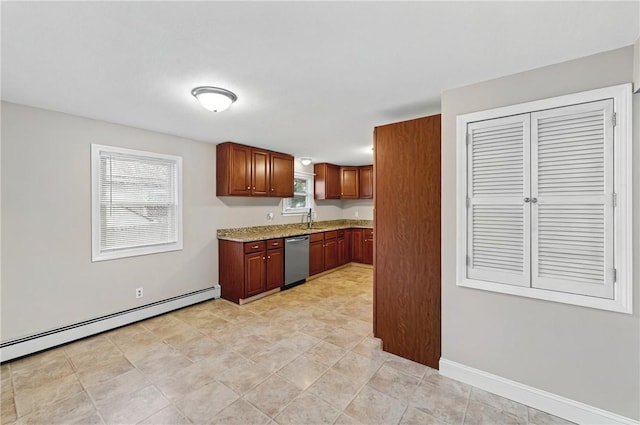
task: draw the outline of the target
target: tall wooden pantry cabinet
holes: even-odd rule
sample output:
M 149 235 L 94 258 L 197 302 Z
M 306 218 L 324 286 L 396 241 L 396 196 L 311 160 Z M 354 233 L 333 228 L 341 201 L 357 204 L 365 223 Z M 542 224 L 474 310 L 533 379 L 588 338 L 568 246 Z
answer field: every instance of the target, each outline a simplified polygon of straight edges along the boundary
M 374 251 L 374 335 L 382 340 L 383 350 L 418 362 L 437 369 L 441 350 L 441 308 L 440 301 L 441 269 L 440 259 L 441 243 L 440 149 L 441 137 L 441 115 L 436 115 L 403 122 L 376 127 L 374 135 L 374 212 L 375 228 Z

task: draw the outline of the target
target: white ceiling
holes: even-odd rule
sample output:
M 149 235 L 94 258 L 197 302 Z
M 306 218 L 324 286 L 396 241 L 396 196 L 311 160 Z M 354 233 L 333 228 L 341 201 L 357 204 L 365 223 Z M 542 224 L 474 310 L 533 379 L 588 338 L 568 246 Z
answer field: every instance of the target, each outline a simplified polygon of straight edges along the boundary
M 371 163 L 372 127 L 439 112 L 441 91 L 632 44 L 640 35 L 640 2 L 171 2 L 2 2 L 2 99 L 9 101 L 215 143 L 229 140 L 344 165 Z M 237 93 L 239 100 L 226 112 L 213 114 L 200 107 L 190 93 L 191 88 L 202 85 L 220 86 Z

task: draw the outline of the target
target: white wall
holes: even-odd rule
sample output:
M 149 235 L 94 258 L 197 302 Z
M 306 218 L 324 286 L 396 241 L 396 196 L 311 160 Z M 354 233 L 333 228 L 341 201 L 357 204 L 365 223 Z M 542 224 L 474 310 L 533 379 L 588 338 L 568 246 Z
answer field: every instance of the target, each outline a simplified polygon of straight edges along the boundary
M 281 199 L 215 197 L 215 145 L 40 109 L 2 102 L 1 235 L 1 333 L 3 342 L 206 288 L 218 283 L 218 257 L 216 229 L 224 228 L 300 222 L 300 217 L 282 217 Z M 180 251 L 91 263 L 90 178 L 90 147 L 92 143 L 117 146 L 183 156 L 184 181 L 184 249 Z M 316 206 L 319 220 L 342 219 L 342 201 L 320 201 Z M 135 300 L 134 289 L 143 286 L 145 298 Z M 274 212 L 274 220 L 269 222 L 266 215 Z
M 640 263 L 638 259 L 640 235 L 640 172 L 634 167 L 633 220 L 635 268 L 633 287 L 634 294 L 633 315 L 617 313 L 460 287 L 456 287 L 456 254 L 455 237 L 442 237 L 442 357 L 465 365 L 625 416 L 636 420 L 640 419 L 640 283 Z M 442 235 L 456 235 L 456 115 L 624 83 L 632 81 L 633 49 L 629 47 L 444 92 L 442 102 Z M 634 163 L 640 164 L 640 94 L 634 96 Z

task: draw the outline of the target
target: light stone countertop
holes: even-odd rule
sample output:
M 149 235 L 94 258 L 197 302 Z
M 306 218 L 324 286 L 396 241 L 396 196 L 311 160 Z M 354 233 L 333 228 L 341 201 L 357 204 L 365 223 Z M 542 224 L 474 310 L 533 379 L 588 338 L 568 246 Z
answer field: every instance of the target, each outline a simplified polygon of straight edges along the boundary
M 301 223 L 278 225 L 247 227 L 224 229 L 217 229 L 217 238 L 237 242 L 250 242 L 278 238 L 282 238 L 329 231 L 352 228 L 360 228 L 373 229 L 373 220 L 351 220 L 343 219 L 341 220 L 315 221 L 312 229 L 308 229 L 306 223 Z

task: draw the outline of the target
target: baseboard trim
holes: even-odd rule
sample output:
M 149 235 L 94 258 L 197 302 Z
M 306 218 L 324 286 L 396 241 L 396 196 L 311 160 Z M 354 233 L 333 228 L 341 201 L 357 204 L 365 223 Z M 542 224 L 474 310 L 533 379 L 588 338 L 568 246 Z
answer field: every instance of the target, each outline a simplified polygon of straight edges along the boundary
M 201 290 L 116 313 L 34 335 L 0 343 L 0 362 L 8 361 L 93 335 L 165 313 L 204 301 L 220 298 L 221 290 L 219 285 Z
M 441 358 L 439 364 L 441 375 L 457 380 L 529 406 L 579 424 L 607 424 L 640 425 L 640 422 L 608 411 L 573 400 L 514 381 L 446 359 Z

